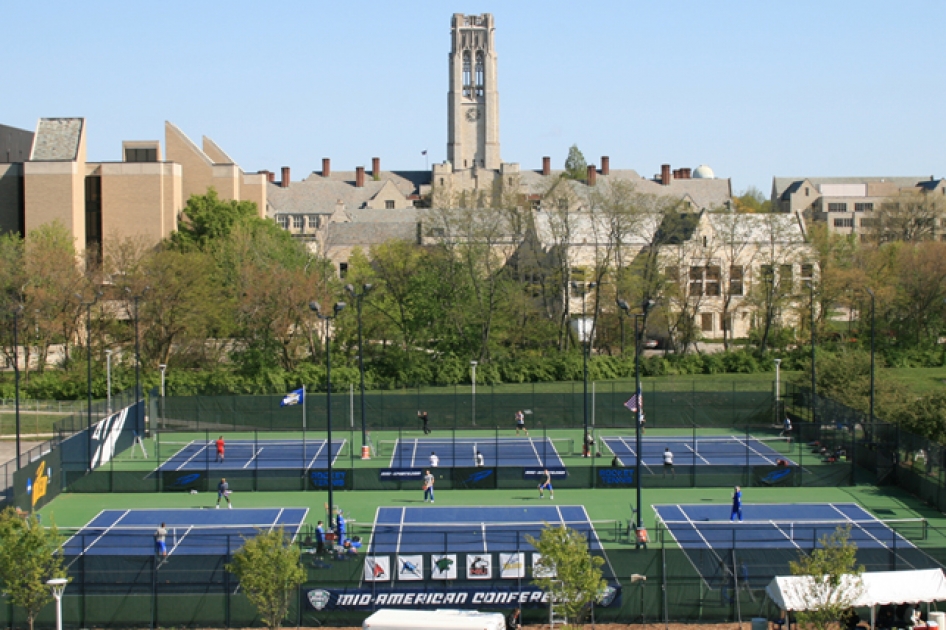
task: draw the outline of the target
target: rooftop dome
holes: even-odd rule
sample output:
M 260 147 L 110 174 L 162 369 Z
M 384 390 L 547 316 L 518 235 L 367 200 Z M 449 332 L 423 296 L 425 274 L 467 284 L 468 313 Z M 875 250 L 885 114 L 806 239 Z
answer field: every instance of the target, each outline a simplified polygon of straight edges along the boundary
M 692 178 L 697 179 L 715 179 L 715 175 L 712 169 L 708 166 L 704 165 L 701 165 L 693 171 Z

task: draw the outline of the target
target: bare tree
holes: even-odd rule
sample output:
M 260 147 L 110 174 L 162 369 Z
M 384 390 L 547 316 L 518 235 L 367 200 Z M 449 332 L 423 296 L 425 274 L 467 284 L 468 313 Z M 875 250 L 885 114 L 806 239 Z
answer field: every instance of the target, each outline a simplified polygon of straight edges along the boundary
M 941 196 L 935 196 L 920 190 L 904 190 L 900 194 L 885 199 L 874 213 L 871 227 L 868 233 L 872 235 L 875 242 L 880 243 L 895 241 L 917 242 L 935 238 L 937 220 L 946 215 L 946 200 Z

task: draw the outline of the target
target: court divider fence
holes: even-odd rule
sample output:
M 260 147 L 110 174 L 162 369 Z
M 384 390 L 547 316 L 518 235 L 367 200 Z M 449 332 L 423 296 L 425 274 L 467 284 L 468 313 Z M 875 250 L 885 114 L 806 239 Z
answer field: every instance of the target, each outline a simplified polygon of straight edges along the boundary
M 603 603 L 587 613 L 598 623 L 651 623 L 668 622 L 713 623 L 743 621 L 759 616 L 775 620 L 778 613 L 763 593 L 772 576 L 788 573 L 788 562 L 814 547 L 809 535 L 795 540 L 797 548 L 784 548 L 784 535 L 775 529 L 755 530 L 750 522 L 740 524 L 731 544 L 721 540 L 711 549 L 681 551 L 665 533 L 655 529 L 648 548 L 637 549 L 625 522 L 597 522 L 594 527 L 605 547 L 604 575 L 612 589 Z M 164 561 L 146 552 L 134 556 L 88 555 L 67 557 L 70 581 L 63 602 L 64 625 L 68 627 L 244 627 L 259 625 L 259 619 L 234 578 L 225 568 L 233 555 L 171 555 Z M 307 578 L 293 599 L 286 625 L 317 626 L 359 625 L 372 611 L 382 607 L 418 607 L 411 603 L 418 593 L 436 603 L 452 598 L 446 606 L 508 613 L 517 605 L 522 607 L 526 624 L 546 622 L 549 608 L 531 581 L 531 570 L 515 579 L 500 579 L 494 557 L 492 579 L 471 579 L 466 575 L 463 551 L 455 556 L 460 568 L 455 580 L 431 580 L 432 555 L 450 551 L 447 533 L 429 535 L 429 551 L 421 554 L 422 580 L 365 581 L 367 546 L 356 556 L 315 555 L 312 527 L 308 525 L 296 538 Z M 946 546 L 918 549 L 929 536 L 946 541 L 946 533 L 917 521 L 896 523 L 886 523 L 900 535 L 890 535 L 886 548 L 859 549 L 857 559 L 869 572 L 938 567 L 946 560 Z M 0 608 L 0 623 L 7 627 L 25 624 L 22 611 L 7 604 Z M 40 627 L 54 625 L 54 606 L 49 605 L 37 620 Z M 367 541 L 371 526 L 356 524 L 351 532 Z M 525 565 L 531 567 L 531 548 L 522 536 Z M 229 549 L 238 550 L 244 539 L 233 535 Z M 215 534 L 212 546 L 220 547 L 220 535 Z M 828 525 L 816 535 L 833 533 Z M 773 548 L 770 543 L 781 543 L 783 548 Z

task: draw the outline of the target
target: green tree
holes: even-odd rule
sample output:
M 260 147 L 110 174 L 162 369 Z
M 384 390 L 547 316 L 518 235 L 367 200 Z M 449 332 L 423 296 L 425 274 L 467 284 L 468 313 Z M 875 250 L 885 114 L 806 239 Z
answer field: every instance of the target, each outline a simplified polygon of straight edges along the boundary
M 565 171 L 564 175 L 568 178 L 581 181 L 585 181 L 587 177 L 587 163 L 582 153 L 576 145 L 572 145 L 569 149 L 568 156 L 565 163 Z
M 31 630 L 39 611 L 53 598 L 46 582 L 50 579 L 67 577 L 59 549 L 61 541 L 55 526 L 48 529 L 41 526 L 37 518 L 33 515 L 25 519 L 13 508 L 8 506 L 0 515 L 0 580 L 3 592 L 13 604 L 25 609 Z
M 766 213 L 771 212 L 772 206 L 771 201 L 765 198 L 764 194 L 754 186 L 750 186 L 740 195 L 733 199 L 734 210 L 738 213 Z
M 810 625 L 817 630 L 825 630 L 830 626 L 836 625 L 844 612 L 851 607 L 860 594 L 863 587 L 859 576 L 863 573 L 864 567 L 856 563 L 857 546 L 850 538 L 850 526 L 839 527 L 832 534 L 823 536 L 819 541 L 820 545 L 809 555 L 801 555 L 798 560 L 789 563 L 792 575 L 808 577 L 800 593 L 806 604 L 806 610 L 798 612 L 798 621 L 803 626 Z
M 294 547 L 290 538 L 281 527 L 276 529 L 261 531 L 254 537 L 246 540 L 244 546 L 234 554 L 233 561 L 226 566 L 227 570 L 236 575 L 249 600 L 254 604 L 264 624 L 272 630 L 280 628 L 296 590 L 305 581 L 305 572 L 299 560 L 299 553 Z
M 220 200 L 217 191 L 212 187 L 203 195 L 192 195 L 186 204 L 178 230 L 171 235 L 170 242 L 174 247 L 183 251 L 195 248 L 204 249 L 211 242 L 229 235 L 234 226 L 246 220 L 259 217 L 258 206 L 252 201 Z
M 549 526 L 542 531 L 539 540 L 527 535 L 528 542 L 534 546 L 541 557 L 537 564 L 544 577 L 537 577 L 533 581 L 548 594 L 558 608 L 564 612 L 568 623 L 575 623 L 584 609 L 607 588 L 607 583 L 602 577 L 600 566 L 605 562 L 602 557 L 590 555 L 587 538 L 576 530 L 562 526 L 553 527 Z

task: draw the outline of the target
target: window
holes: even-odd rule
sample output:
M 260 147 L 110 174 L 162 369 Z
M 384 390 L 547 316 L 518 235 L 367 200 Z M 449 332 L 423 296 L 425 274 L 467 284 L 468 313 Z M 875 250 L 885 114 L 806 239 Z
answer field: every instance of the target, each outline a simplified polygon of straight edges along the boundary
M 774 267 L 771 265 L 762 265 L 760 269 L 761 274 L 763 281 L 770 282 L 774 282 Z
M 675 266 L 669 266 L 665 268 L 665 278 L 668 283 L 678 283 L 680 279 L 680 272 L 679 267 Z
M 828 212 L 847 212 L 847 203 L 841 202 L 833 202 L 828 204 Z
M 395 201 L 393 200 L 385 200 L 385 209 L 391 210 L 395 209 Z
M 792 265 L 781 265 L 779 272 L 779 284 L 783 291 L 792 291 L 793 285 L 793 269 Z
M 316 215 L 308 215 L 308 227 L 311 229 L 317 229 L 319 226 L 319 217 Z
M 342 280 L 347 276 L 348 268 L 348 262 L 340 262 L 339 265 L 339 276 Z
M 705 270 L 705 294 L 708 296 L 720 296 L 720 282 L 721 270 L 719 266 L 708 266 Z
M 743 282 L 744 274 L 744 270 L 742 266 L 730 266 L 730 285 L 729 292 L 731 296 L 742 296 L 744 293 Z
M 154 148 L 126 148 L 125 153 L 125 162 L 157 162 L 157 150 Z
M 690 267 L 689 276 L 689 296 L 703 296 L 703 267 L 696 266 L 694 267 Z
M 833 223 L 834 227 L 839 228 L 854 228 L 854 218 L 834 218 Z
M 433 237 L 445 237 L 445 229 L 440 227 L 430 228 L 430 235 Z
M 809 195 L 809 187 L 805 187 L 804 192 L 805 196 L 808 197 Z
M 874 218 L 862 218 L 860 221 L 860 226 L 863 228 L 876 228 L 879 224 L 878 219 Z
M 586 271 L 585 268 L 571 268 L 571 277 L 572 281 L 580 282 L 584 282 L 585 280 Z
M 714 313 L 701 313 L 701 330 L 704 332 L 712 332 L 714 329 Z
M 304 226 L 304 216 L 300 215 L 293 215 L 293 229 L 302 229 Z
M 705 249 L 708 245 L 708 238 L 707 236 L 703 236 L 702 239 L 702 245 Z
M 484 56 L 482 52 L 477 52 L 476 56 L 475 75 L 475 92 L 476 96 L 484 96 Z
M 462 79 L 463 85 L 463 96 L 468 98 L 472 97 L 472 82 L 471 59 L 469 51 L 463 53 L 463 75 Z
M 283 229 L 288 229 L 288 222 L 289 220 L 287 215 L 278 215 L 276 219 L 278 225 Z
M 863 202 L 859 203 L 855 203 L 855 212 L 866 212 L 873 211 L 874 207 L 874 204 L 870 202 Z
M 801 275 L 802 285 L 804 288 L 808 288 L 812 286 L 813 282 L 813 273 L 814 265 L 810 264 L 802 264 L 801 267 Z
M 733 329 L 733 314 L 727 314 L 722 320 L 722 330 L 724 331 L 731 332 Z

